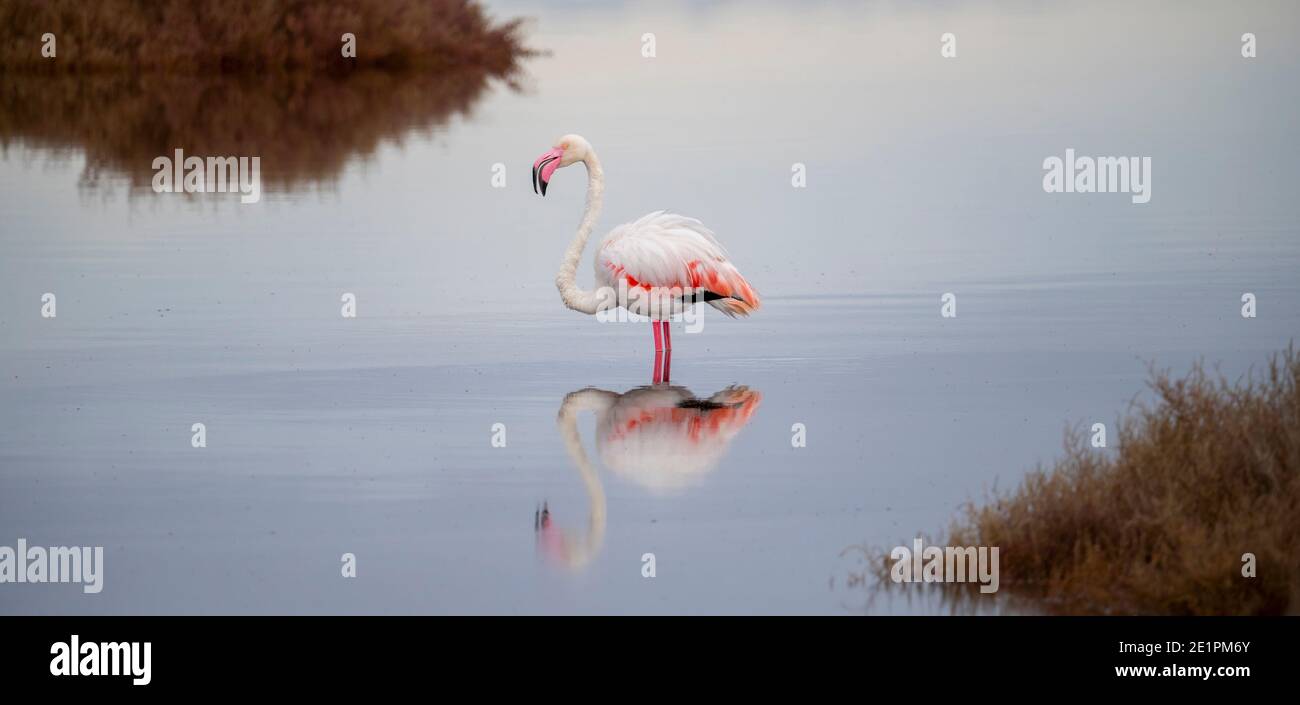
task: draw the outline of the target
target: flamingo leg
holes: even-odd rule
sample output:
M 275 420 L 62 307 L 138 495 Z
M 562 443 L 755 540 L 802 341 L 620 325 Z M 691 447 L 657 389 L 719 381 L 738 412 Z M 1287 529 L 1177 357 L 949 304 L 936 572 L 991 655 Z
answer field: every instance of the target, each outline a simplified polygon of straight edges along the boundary
M 654 340 L 655 355 L 654 356 L 654 365 L 652 373 L 652 384 L 659 384 L 663 381 L 661 372 L 662 368 L 663 350 L 662 332 L 658 321 L 652 321 L 652 329 Z
M 664 353 L 662 373 L 662 381 L 666 384 L 670 382 L 670 372 L 671 348 L 669 347 Z
M 667 320 L 662 320 L 662 332 L 664 343 L 664 349 L 667 351 L 671 351 L 672 347 L 671 343 L 670 328 L 670 322 Z

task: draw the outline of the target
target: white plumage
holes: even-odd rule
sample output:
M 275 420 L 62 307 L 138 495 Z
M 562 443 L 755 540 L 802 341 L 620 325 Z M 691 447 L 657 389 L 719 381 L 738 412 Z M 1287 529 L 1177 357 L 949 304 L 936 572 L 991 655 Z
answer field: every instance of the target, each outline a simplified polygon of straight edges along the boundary
M 724 248 L 709 229 L 697 219 L 657 210 L 633 222 L 618 226 L 609 233 L 597 249 L 594 264 L 597 285 L 615 288 L 625 282 L 628 287 L 666 288 L 687 290 L 701 288 L 717 296 L 708 303 L 730 316 L 747 315 L 758 306 L 758 297 L 744 278 L 730 261 Z

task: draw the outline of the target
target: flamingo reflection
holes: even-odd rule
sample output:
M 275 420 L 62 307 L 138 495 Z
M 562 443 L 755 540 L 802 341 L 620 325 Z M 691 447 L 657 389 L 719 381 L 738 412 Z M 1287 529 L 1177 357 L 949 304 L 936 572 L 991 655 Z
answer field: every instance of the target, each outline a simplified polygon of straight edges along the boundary
M 657 495 L 677 492 L 699 483 L 721 461 L 733 439 L 749 421 L 761 402 L 761 393 L 743 386 L 730 386 L 705 399 L 697 397 L 681 386 L 657 385 L 635 388 L 623 394 L 589 387 L 566 395 L 557 416 L 557 424 L 568 453 L 585 486 L 589 501 L 588 524 L 585 531 L 573 531 L 557 526 L 546 502 L 535 511 L 534 524 L 540 550 L 550 559 L 572 568 L 582 567 L 600 552 L 606 527 L 606 500 L 601 480 L 582 443 L 577 423 L 579 412 L 592 411 L 596 417 L 596 450 L 602 464 L 610 471 Z

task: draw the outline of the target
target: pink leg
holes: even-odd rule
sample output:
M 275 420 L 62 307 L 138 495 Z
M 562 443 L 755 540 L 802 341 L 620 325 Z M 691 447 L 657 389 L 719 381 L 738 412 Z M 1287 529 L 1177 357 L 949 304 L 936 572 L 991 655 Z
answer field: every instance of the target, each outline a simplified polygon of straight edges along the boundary
M 672 350 L 670 332 L 670 322 L 667 320 L 662 321 L 662 326 L 664 345 L 664 349 L 669 351 Z
M 670 372 L 671 348 L 670 348 L 664 352 L 662 375 L 662 381 L 666 384 L 670 382 Z
M 660 384 L 662 380 L 661 372 L 663 351 L 662 331 L 657 321 L 652 321 L 652 330 L 654 338 L 654 347 L 655 351 L 654 360 L 654 366 L 652 374 L 652 384 Z

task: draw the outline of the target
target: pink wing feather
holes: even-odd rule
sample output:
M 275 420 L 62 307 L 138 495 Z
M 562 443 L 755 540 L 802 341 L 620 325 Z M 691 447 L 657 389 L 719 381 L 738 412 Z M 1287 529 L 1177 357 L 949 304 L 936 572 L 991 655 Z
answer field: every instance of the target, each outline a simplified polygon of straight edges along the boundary
M 620 280 L 626 279 L 629 287 L 670 288 L 701 287 L 721 297 L 708 302 L 728 316 L 746 316 L 760 307 L 759 296 L 729 260 L 724 249 L 709 229 L 695 219 L 662 211 L 658 211 L 613 229 L 601 244 L 595 257 L 596 278 L 601 284 L 616 287 Z

